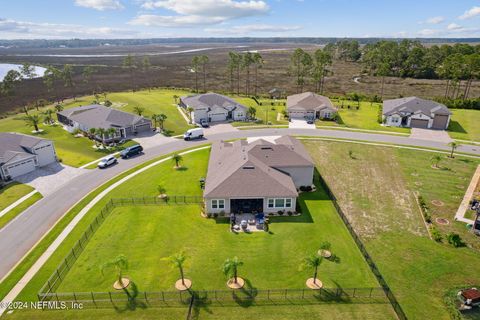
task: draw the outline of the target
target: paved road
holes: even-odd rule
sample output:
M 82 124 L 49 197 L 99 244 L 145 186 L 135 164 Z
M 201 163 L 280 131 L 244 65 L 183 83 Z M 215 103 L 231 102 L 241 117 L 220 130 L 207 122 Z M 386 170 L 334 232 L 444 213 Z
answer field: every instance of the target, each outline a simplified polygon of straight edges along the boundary
M 445 143 L 414 139 L 402 136 L 363 133 L 335 130 L 289 129 L 256 129 L 207 134 L 207 140 L 186 142 L 178 139 L 171 139 L 160 145 L 146 149 L 144 155 L 126 160 L 121 160 L 118 165 L 104 170 L 91 170 L 84 174 L 74 178 L 63 185 L 60 189 L 40 200 L 0 231 L 0 280 L 4 277 L 10 270 L 70 208 L 92 190 L 118 174 L 150 159 L 179 150 L 216 140 L 261 136 L 282 135 L 289 134 L 311 136 L 319 136 L 335 138 L 361 140 L 373 142 L 383 142 L 447 150 L 451 149 Z M 480 146 L 463 145 L 457 150 L 480 155 Z

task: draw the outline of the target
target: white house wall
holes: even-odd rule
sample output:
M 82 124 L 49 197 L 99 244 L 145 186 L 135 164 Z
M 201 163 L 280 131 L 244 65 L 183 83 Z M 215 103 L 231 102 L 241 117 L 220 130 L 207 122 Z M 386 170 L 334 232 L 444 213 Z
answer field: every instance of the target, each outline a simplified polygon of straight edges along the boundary
M 302 186 L 311 186 L 313 183 L 313 173 L 314 169 L 313 166 L 311 167 L 276 167 L 277 169 L 290 175 L 294 183 L 296 188 L 298 188 Z
M 211 214 L 216 213 L 225 212 L 226 214 L 230 214 L 230 199 L 249 199 L 247 198 L 220 198 L 205 198 L 205 202 L 206 212 Z M 259 197 L 254 197 L 254 199 L 263 199 L 263 212 L 266 213 L 271 213 L 269 212 L 275 213 L 280 210 L 291 211 L 295 211 L 296 207 L 296 203 L 297 197 L 277 197 L 280 198 L 292 198 L 292 208 L 268 208 L 268 199 L 273 197 Z M 223 209 L 216 208 L 216 209 L 212 208 L 212 200 L 221 200 L 221 199 L 225 200 L 225 208 Z
M 49 141 L 43 141 L 39 143 L 32 149 L 33 153 L 37 155 L 37 165 L 41 167 L 42 166 L 48 165 L 48 164 L 56 162 L 56 155 L 54 147 L 53 142 Z

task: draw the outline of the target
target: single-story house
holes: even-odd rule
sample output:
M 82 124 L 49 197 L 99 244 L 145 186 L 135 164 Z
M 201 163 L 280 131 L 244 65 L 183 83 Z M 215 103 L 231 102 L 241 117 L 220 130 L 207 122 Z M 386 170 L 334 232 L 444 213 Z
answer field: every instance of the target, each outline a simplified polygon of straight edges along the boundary
M 36 168 L 48 165 L 57 161 L 56 152 L 52 141 L 18 133 L 0 133 L 0 178 L 3 180 L 9 180 L 35 170 Z
M 291 211 L 295 211 L 298 194 L 297 189 L 303 186 L 311 186 L 313 182 L 314 165 L 310 156 L 303 145 L 293 137 L 285 136 L 276 139 L 272 142 L 260 139 L 250 143 L 244 140 L 239 140 L 231 143 L 219 141 L 212 144 L 204 192 L 205 209 L 207 213 L 239 213 Z
M 200 94 L 182 97 L 181 96 L 179 105 L 186 110 L 189 107 L 193 108 L 192 117 L 194 123 L 199 123 L 203 120 L 208 122 L 225 121 L 242 121 L 246 119 L 248 108 L 242 105 L 229 97 L 215 93 L 207 93 L 203 94 Z
M 150 119 L 130 113 L 101 105 L 94 105 L 80 106 L 58 112 L 57 115 L 58 121 L 64 125 L 64 126 L 70 133 L 77 129 L 87 133 L 92 128 L 98 129 L 101 128 L 105 129 L 113 128 L 116 130 L 116 134 L 112 136 L 97 137 L 98 140 L 110 141 L 110 140 L 127 138 L 136 133 L 150 131 L 152 128 L 152 123 Z
M 305 92 L 299 94 L 291 95 L 287 97 L 287 111 L 290 118 L 303 119 L 332 119 L 338 111 L 333 105 L 329 98 L 324 96 L 319 95 L 312 92 Z
M 283 90 L 282 90 L 278 88 L 273 88 L 268 92 L 271 99 L 279 99 L 283 97 Z
M 452 113 L 446 106 L 437 102 L 416 97 L 406 97 L 397 99 L 385 100 L 383 103 L 383 110 L 382 112 L 384 124 L 390 126 L 420 128 L 427 128 L 443 130 L 447 129 L 449 125 Z

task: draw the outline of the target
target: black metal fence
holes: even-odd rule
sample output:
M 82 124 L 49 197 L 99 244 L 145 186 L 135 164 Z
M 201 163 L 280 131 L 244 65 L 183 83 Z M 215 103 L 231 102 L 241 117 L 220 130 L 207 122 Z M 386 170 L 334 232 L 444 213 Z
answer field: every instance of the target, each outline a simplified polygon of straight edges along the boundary
M 375 288 L 323 288 L 319 290 L 303 289 L 268 289 L 212 290 L 168 291 L 150 292 L 142 292 L 129 289 L 129 294 L 123 291 L 107 292 L 83 292 L 61 293 L 48 293 L 43 296 L 44 301 L 80 303 L 86 308 L 98 308 L 116 306 L 120 307 L 128 304 L 143 305 L 150 307 L 204 305 L 210 305 L 218 303 L 224 305 L 230 303 L 238 305 L 252 304 L 285 303 L 293 302 L 307 304 L 336 303 L 374 303 L 389 304 L 382 287 Z
M 321 176 L 318 172 L 315 172 L 314 179 L 320 183 L 327 193 L 331 199 L 335 207 L 341 218 L 362 254 L 368 265 L 379 283 L 397 315 L 400 320 L 406 320 L 407 317 L 402 308 L 398 302 L 390 288 L 381 274 L 379 270 L 371 257 L 367 251 L 363 243 L 350 223 L 347 217 L 339 205 L 335 196 L 331 190 L 327 183 Z
M 38 298 L 42 301 L 47 298 L 51 298 L 51 294 L 53 294 L 59 286 L 79 256 L 83 251 L 88 242 L 97 230 L 115 207 L 123 206 L 148 205 L 169 205 L 192 204 L 202 204 L 203 198 L 199 196 L 170 196 L 166 198 L 153 197 L 131 198 L 118 198 L 110 199 L 105 206 L 101 209 L 99 213 L 90 224 L 83 234 L 57 268 L 52 274 L 43 286 L 38 294 Z

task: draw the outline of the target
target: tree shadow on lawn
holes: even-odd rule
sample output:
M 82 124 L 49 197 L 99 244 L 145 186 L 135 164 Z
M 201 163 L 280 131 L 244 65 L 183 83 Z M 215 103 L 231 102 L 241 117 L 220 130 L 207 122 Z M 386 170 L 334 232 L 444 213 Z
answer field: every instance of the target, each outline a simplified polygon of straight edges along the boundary
M 447 130 L 448 131 L 460 133 L 468 133 L 460 123 L 456 121 L 452 120 L 451 120 Z
M 124 292 L 127 298 L 127 300 L 125 304 L 121 306 L 119 306 L 114 303 L 113 304 L 114 309 L 118 313 L 122 313 L 126 311 L 133 311 L 137 309 L 138 308 L 145 309 L 148 307 L 145 303 L 138 300 L 137 299 L 139 293 L 137 285 L 132 281 L 130 284 L 130 289 L 127 288 L 123 289 Z

